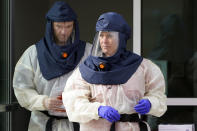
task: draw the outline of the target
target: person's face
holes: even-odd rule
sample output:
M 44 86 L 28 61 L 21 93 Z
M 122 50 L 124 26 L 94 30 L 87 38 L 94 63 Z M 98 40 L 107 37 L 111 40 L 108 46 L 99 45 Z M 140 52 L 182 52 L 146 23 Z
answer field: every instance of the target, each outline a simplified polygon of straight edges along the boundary
M 103 53 L 108 57 L 113 56 L 116 52 L 118 47 L 118 43 L 117 38 L 114 38 L 119 36 L 116 36 L 109 32 L 101 32 L 99 36 L 100 45 Z
M 71 35 L 73 30 L 74 22 L 72 21 L 70 22 L 53 22 L 54 36 L 56 44 L 61 45 L 65 45 L 68 39 Z

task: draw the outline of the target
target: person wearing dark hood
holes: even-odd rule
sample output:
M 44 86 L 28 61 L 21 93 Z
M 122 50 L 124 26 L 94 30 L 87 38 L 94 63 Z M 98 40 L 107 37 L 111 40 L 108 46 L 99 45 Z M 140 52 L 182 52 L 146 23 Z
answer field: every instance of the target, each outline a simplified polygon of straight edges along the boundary
M 79 39 L 79 30 L 78 26 L 77 17 L 75 13 L 68 4 L 62 1 L 59 1 L 54 3 L 52 7 L 46 15 L 46 21 L 47 19 L 45 36 L 41 40 L 35 44 L 29 47 L 24 53 L 16 65 L 13 80 L 13 85 L 15 94 L 18 101 L 21 106 L 31 111 L 31 116 L 28 131 L 72 131 L 74 127 L 72 123 L 68 120 L 65 108 L 62 102 L 62 93 L 68 78 L 72 73 L 75 68 L 87 58 L 91 51 L 91 44 L 84 42 Z
M 151 129 L 146 122 L 141 119 L 141 115 L 150 114 L 159 117 L 163 115 L 167 109 L 165 90 L 165 83 L 164 78 L 159 68 L 149 60 L 129 51 L 126 50 L 126 44 L 131 34 L 131 29 L 124 19 L 120 14 L 113 12 L 109 12 L 101 15 L 96 24 L 96 34 L 91 52 L 87 59 L 77 68 L 69 78 L 67 82 L 62 95 L 63 99 L 63 103 L 66 108 L 69 120 L 75 122 L 80 122 L 80 131 L 108 131 L 112 130 L 119 131 L 146 131 Z

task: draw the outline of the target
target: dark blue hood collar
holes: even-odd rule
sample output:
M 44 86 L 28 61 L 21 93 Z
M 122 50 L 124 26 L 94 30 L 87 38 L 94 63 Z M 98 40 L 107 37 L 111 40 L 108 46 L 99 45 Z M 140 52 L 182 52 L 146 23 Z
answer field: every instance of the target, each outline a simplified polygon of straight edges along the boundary
M 70 7 L 68 4 L 62 1 L 57 1 L 53 6 L 48 12 L 46 15 L 46 19 L 47 19 L 45 36 L 36 44 L 37 54 L 38 52 L 38 59 L 40 67 L 41 72 L 44 78 L 48 80 L 55 78 L 70 72 L 71 71 L 77 66 L 81 59 L 84 54 L 85 48 L 85 42 L 81 41 L 79 37 L 79 30 L 78 26 L 77 17 L 75 13 Z M 75 38 L 73 43 L 68 44 L 65 46 L 58 46 L 55 42 L 53 36 L 53 30 L 52 23 L 55 22 L 65 22 L 68 21 L 74 21 Z M 69 55 L 68 56 L 67 58 L 63 58 L 61 54 L 65 52 Z
M 80 71 L 83 79 L 92 84 L 102 84 L 106 85 L 123 84 L 127 82 L 136 71 L 141 63 L 143 59 L 142 57 L 138 55 L 126 50 L 126 45 L 127 41 L 130 37 L 131 33 L 131 29 L 121 15 L 114 12 L 110 12 L 104 14 L 100 16 L 96 24 L 96 31 L 115 31 L 119 32 L 119 46 L 118 50 L 114 56 L 106 58 L 102 57 L 97 57 L 90 55 L 80 66 Z M 104 63 L 106 68 L 104 69 L 106 70 L 101 70 L 99 67 L 100 63 Z

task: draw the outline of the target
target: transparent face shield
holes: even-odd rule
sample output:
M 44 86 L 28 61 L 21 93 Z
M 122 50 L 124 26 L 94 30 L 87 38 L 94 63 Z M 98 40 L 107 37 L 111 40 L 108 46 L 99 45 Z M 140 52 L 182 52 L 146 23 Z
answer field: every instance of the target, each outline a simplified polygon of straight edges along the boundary
M 110 57 L 114 55 L 117 51 L 119 46 L 119 34 L 118 32 L 110 31 L 100 31 L 96 33 L 93 44 L 92 56 L 99 57 Z
M 53 29 L 53 40 L 58 43 L 60 44 L 58 45 L 67 45 L 73 43 L 74 43 L 75 39 L 75 25 L 74 23 L 72 28 L 71 25 L 71 23 L 59 22 L 53 22 L 52 31 Z

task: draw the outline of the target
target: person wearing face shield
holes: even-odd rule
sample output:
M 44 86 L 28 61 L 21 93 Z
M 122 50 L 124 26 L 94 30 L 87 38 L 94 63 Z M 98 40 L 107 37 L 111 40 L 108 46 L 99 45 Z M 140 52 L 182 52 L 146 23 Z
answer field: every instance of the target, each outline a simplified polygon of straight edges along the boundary
M 90 54 L 91 48 L 91 44 L 85 42 L 80 40 L 79 35 L 79 30 L 78 26 L 77 17 L 75 13 L 68 4 L 62 1 L 59 1 L 54 3 L 52 7 L 46 15 L 46 21 L 47 19 L 45 36 L 41 40 L 35 44 L 29 47 L 23 54 L 16 65 L 13 80 L 13 86 L 16 97 L 20 105 L 30 111 L 31 111 L 31 116 L 28 131 L 73 131 L 75 126 L 70 122 L 67 117 L 66 110 L 62 102 L 62 93 L 68 78 L 72 73 L 75 68 L 84 60 Z
M 141 115 L 145 115 L 147 114 L 159 117 L 163 115 L 167 109 L 165 90 L 165 83 L 164 78 L 159 68 L 149 60 L 127 50 L 126 49 L 126 44 L 131 34 L 131 29 L 124 19 L 120 14 L 113 12 L 109 12 L 101 15 L 96 24 L 96 34 L 91 53 L 88 57 L 73 73 L 67 81 L 63 94 L 63 102 L 67 110 L 67 114 L 70 121 L 76 122 L 80 122 L 80 131 L 147 131 L 151 129 L 146 122 L 141 119 Z

